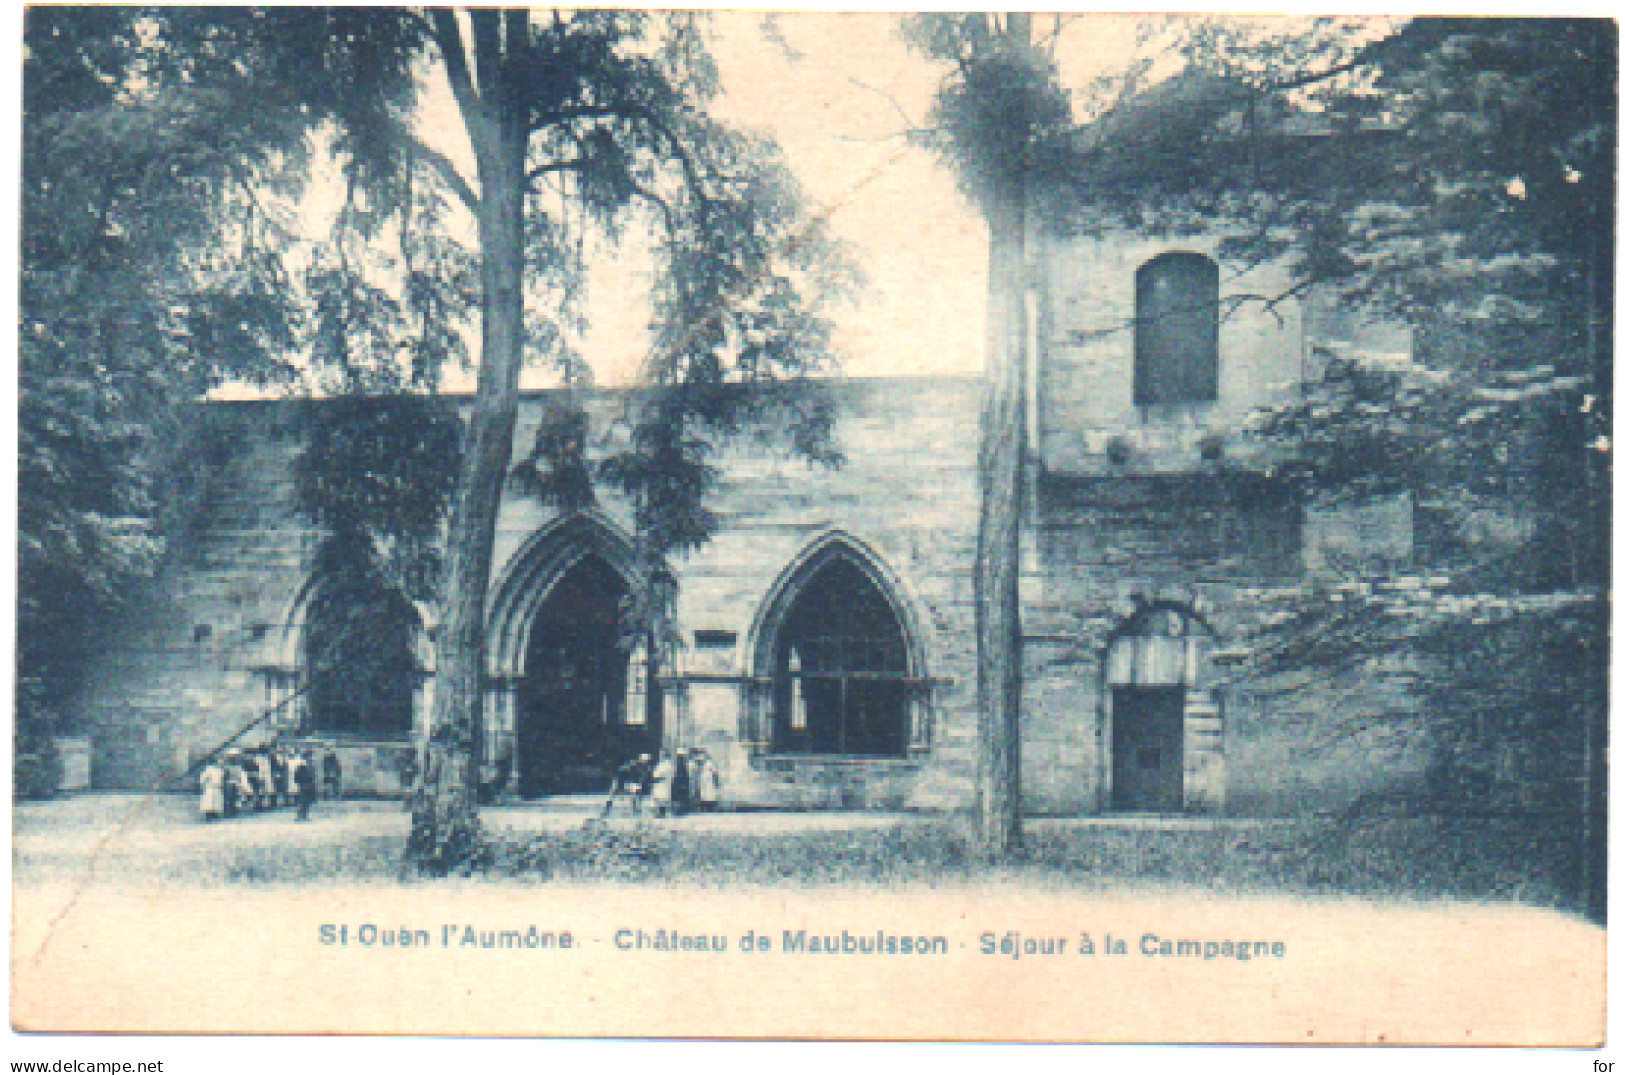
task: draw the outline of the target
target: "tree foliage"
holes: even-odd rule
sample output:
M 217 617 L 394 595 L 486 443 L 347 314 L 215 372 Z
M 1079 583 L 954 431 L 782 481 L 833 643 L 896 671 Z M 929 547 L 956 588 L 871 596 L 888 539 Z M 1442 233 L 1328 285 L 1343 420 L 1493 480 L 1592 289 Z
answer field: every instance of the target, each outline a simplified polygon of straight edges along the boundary
M 189 409 L 203 394 L 227 381 L 286 387 L 301 378 L 301 360 L 345 354 L 357 341 L 341 325 L 419 315 L 412 342 L 422 377 L 433 363 L 426 351 L 459 343 L 433 303 L 445 295 L 420 271 L 405 274 L 405 302 L 363 291 L 336 244 L 301 270 L 296 210 L 313 166 L 337 149 L 351 190 L 345 233 L 366 222 L 359 206 L 398 196 L 369 148 L 377 133 L 399 120 L 410 78 L 398 20 L 355 12 L 302 9 L 62 8 L 29 11 L 26 27 L 20 353 L 19 733 L 45 735 L 72 691 L 103 624 L 158 565 L 169 537 L 184 525 L 205 490 L 208 454 Z M 335 46 L 353 37 L 364 19 L 377 56 Z
M 903 36 L 920 55 L 949 67 L 933 101 L 927 128 L 917 135 L 953 170 L 967 196 L 986 214 L 1002 191 L 1013 185 L 1040 189 L 1057 165 L 1066 166 L 1064 148 L 1075 127 L 1070 98 L 1062 84 L 1052 51 L 1059 20 L 1052 27 L 1047 45 L 1034 40 L 1030 17 L 983 13 L 960 15 L 929 13 L 910 17 L 903 23 Z
M 305 442 L 294 471 L 300 508 L 326 535 L 317 552 L 317 578 L 352 572 L 389 580 L 389 587 L 411 601 L 430 602 L 440 570 L 439 545 L 457 470 L 460 428 L 454 407 L 443 398 L 407 393 L 381 396 L 347 395 L 306 404 Z
M 303 120 L 292 113 L 285 95 L 263 94 L 262 73 L 238 63 L 184 13 L 68 7 L 31 9 L 26 18 L 19 331 L 18 754 L 33 753 L 50 734 L 106 622 L 161 559 L 166 534 L 195 494 L 199 454 L 182 415 L 185 405 L 225 377 L 273 383 L 289 375 L 288 354 L 300 316 L 279 257 L 282 224 L 264 205 L 264 190 L 281 185 L 303 152 Z
M 645 372 L 648 390 L 626 416 L 634 433 L 608 474 L 632 495 L 653 579 L 666 558 L 708 538 L 709 459 L 744 428 L 783 430 L 793 451 L 832 462 L 831 407 L 809 380 L 832 363 L 827 305 L 852 292 L 856 277 L 767 141 L 728 130 L 707 116 L 718 82 L 700 17 L 632 12 L 258 9 L 42 9 L 29 15 L 25 174 L 23 635 L 55 653 L 34 612 L 72 627 L 113 604 L 100 596 L 150 571 L 162 551 L 157 476 L 167 472 L 161 423 L 224 377 L 273 382 L 314 374 L 321 392 L 363 397 L 311 409 L 310 445 L 300 465 L 304 508 L 330 535 L 321 552 L 417 592 L 428 572 L 429 522 L 451 503 L 437 592 L 444 617 L 434 746 L 449 760 L 431 767 L 427 814 L 439 835 L 416 845 L 433 869 L 456 862 L 471 849 L 472 809 L 459 804 L 477 730 L 483 604 L 498 494 L 507 474 L 520 370 L 550 365 L 573 390 L 592 380 L 576 345 L 587 316 L 586 269 L 595 254 L 634 230 L 652 235 L 661 337 Z M 566 393 L 526 463 L 536 490 L 564 509 L 586 505 L 598 474 L 574 395 Z M 290 257 L 291 215 L 313 166 L 330 155 L 341 166 L 344 195 L 331 234 Z M 447 365 L 469 362 L 481 378 L 457 451 L 449 451 L 442 415 L 417 399 L 386 407 L 373 397 L 434 392 Z M 437 77 L 449 84 L 476 164 L 472 175 L 422 128 L 423 87 Z M 90 596 L 64 609 L 32 596 L 62 587 L 51 572 L 66 573 Z M 483 340 L 477 359 L 465 353 L 465 329 L 477 322 Z
M 1611 22 L 1580 20 L 1419 19 L 1386 33 L 1355 38 L 1321 23 L 1256 48 L 1232 34 L 1193 34 L 1184 84 L 1204 86 L 1203 103 L 1177 131 L 1185 151 L 1123 166 L 1095 186 L 1093 203 L 1105 218 L 1148 229 L 1220 232 L 1225 255 L 1243 264 L 1286 263 L 1295 275 L 1288 293 L 1259 303 L 1318 293 L 1352 322 L 1368 317 L 1409 326 L 1414 345 L 1403 355 L 1334 347 L 1314 357 L 1324 372 L 1295 400 L 1255 416 L 1253 433 L 1281 449 L 1272 474 L 1297 487 L 1312 505 L 1355 504 L 1402 493 L 1416 506 L 1417 551 L 1408 562 L 1342 561 L 1276 617 L 1259 639 L 1251 671 L 1290 674 L 1281 683 L 1312 688 L 1302 672 L 1334 677 L 1347 688 L 1322 734 L 1344 738 L 1376 729 L 1432 748 L 1431 802 L 1453 808 L 1531 807 L 1583 811 L 1606 704 L 1606 591 L 1609 569 L 1614 200 L 1617 135 L 1617 35 Z

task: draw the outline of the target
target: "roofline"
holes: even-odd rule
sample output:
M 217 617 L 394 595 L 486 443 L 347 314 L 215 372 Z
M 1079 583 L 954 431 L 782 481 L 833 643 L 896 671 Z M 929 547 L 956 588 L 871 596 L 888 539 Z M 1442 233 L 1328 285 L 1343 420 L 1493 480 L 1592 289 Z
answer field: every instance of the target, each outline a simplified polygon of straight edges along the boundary
M 937 373 L 920 375 L 908 374 L 891 376 L 875 375 L 859 377 L 817 378 L 813 383 L 825 385 L 838 392 L 846 390 L 898 383 L 956 385 L 980 381 L 980 374 Z M 195 399 L 191 405 L 207 409 L 308 404 L 314 405 L 340 399 L 353 399 L 357 397 L 341 395 L 288 395 L 240 399 Z M 574 390 L 564 388 L 524 389 L 517 394 L 520 401 L 544 400 L 575 391 L 590 398 L 608 399 L 648 391 L 649 386 L 624 385 L 595 387 Z M 434 392 L 426 397 L 459 403 L 474 402 L 477 391 Z M 389 399 L 391 394 L 378 394 L 367 398 Z M 754 387 L 746 384 L 735 384 L 728 386 L 740 389 Z

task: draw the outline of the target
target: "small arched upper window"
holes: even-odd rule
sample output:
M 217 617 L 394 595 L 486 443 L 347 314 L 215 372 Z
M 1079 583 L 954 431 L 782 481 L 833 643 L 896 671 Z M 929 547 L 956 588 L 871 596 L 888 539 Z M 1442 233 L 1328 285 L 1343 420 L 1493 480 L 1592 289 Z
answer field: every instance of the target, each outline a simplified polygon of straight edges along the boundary
M 1193 252 L 1165 253 L 1144 263 L 1136 273 L 1135 355 L 1133 396 L 1136 407 L 1207 402 L 1217 400 L 1218 364 L 1218 267 L 1212 259 Z

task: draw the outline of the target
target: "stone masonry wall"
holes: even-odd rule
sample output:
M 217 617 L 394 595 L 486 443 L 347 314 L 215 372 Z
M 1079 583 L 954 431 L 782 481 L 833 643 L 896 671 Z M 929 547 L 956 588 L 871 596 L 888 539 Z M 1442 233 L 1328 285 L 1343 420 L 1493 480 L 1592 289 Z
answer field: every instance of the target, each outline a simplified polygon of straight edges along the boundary
M 1042 463 L 1050 473 L 1107 473 L 1107 446 L 1116 438 L 1129 450 L 1127 462 L 1114 468 L 1118 473 L 1154 473 L 1187 471 L 1198 462 L 1202 439 L 1216 434 L 1232 453 L 1246 449 L 1235 432 L 1249 410 L 1289 396 L 1303 380 L 1307 350 L 1301 302 L 1293 298 L 1271 307 L 1245 296 L 1275 297 L 1290 288 L 1289 276 L 1281 266 L 1267 264 L 1250 269 L 1220 262 L 1219 293 L 1218 397 L 1216 402 L 1182 407 L 1174 413 L 1152 413 L 1133 404 L 1135 290 L 1138 267 L 1161 253 L 1180 250 L 1214 256 L 1221 236 L 1157 239 L 1117 236 L 1052 240 L 1045 259 L 1040 344 L 1043 355 L 1036 387 Z
M 839 439 L 849 462 L 836 470 L 818 469 L 759 444 L 745 442 L 727 452 L 714 506 L 724 526 L 716 540 L 677 567 L 681 584 L 680 615 L 685 631 L 731 632 L 738 641 L 730 651 L 691 650 L 695 682 L 672 692 L 687 741 L 710 746 L 723 763 L 731 799 L 758 805 L 940 805 L 967 797 L 973 766 L 974 655 L 971 651 L 969 564 L 975 543 L 975 383 L 967 380 L 853 382 L 841 386 Z M 119 639 L 74 703 L 97 745 L 93 779 L 100 787 L 145 788 L 176 778 L 200 754 L 229 739 L 274 701 L 263 670 L 287 665 L 289 624 L 307 579 L 316 535 L 294 510 L 291 466 L 297 449 L 297 408 L 320 403 L 280 401 L 207 405 L 201 412 L 223 452 L 190 540 L 176 540 L 158 578 L 120 626 Z M 833 533 L 849 536 L 884 562 L 923 633 L 930 678 L 931 753 L 923 759 L 808 763 L 752 762 L 739 743 L 741 704 L 749 671 L 745 647 L 763 601 L 781 573 L 809 543 Z M 495 590 L 530 537 L 556 519 L 555 511 L 511 494 L 500 510 L 492 579 Z M 516 452 L 528 448 L 544 400 L 526 399 L 515 438 Z M 589 402 L 595 428 L 605 428 L 618 411 L 619 399 L 605 392 Z M 606 493 L 600 514 L 623 532 L 631 531 L 627 506 Z M 251 744 L 269 733 L 257 731 L 242 741 Z
M 225 741 L 265 709 L 268 699 L 264 678 L 255 672 L 271 639 L 278 633 L 304 577 L 315 534 L 293 512 L 291 474 L 296 403 L 217 405 L 207 411 L 215 464 L 190 533 L 172 538 L 165 566 L 138 603 L 127 610 L 110 647 L 83 686 L 75 707 L 84 724 L 93 727 L 92 778 L 97 787 L 151 788 L 181 774 L 195 757 Z
M 1258 453 L 1245 436 L 1245 420 L 1252 410 L 1291 399 L 1301 384 L 1319 379 L 1328 358 L 1360 356 L 1379 361 L 1404 361 L 1413 350 L 1410 330 L 1350 307 L 1325 291 L 1294 293 L 1292 277 L 1284 264 L 1246 265 L 1219 260 L 1218 399 L 1174 408 L 1137 408 L 1133 402 L 1136 271 L 1151 258 L 1173 251 L 1188 251 L 1216 258 L 1222 234 L 1155 238 L 1115 235 L 1047 240 L 1041 249 L 1039 350 L 1033 386 L 1042 465 L 1049 473 L 1130 475 L 1186 472 L 1199 465 L 1204 442 L 1218 443 L 1230 459 L 1246 459 Z M 1107 448 L 1116 439 L 1127 452 L 1126 462 L 1113 463 Z
M 849 462 L 837 470 L 817 469 L 758 442 L 739 442 L 724 455 L 714 507 L 723 525 L 713 542 L 678 564 L 680 622 L 690 646 L 668 688 L 668 734 L 676 744 L 706 746 L 722 764 L 727 802 L 737 807 L 952 809 L 968 806 L 973 792 L 976 724 L 972 575 L 976 522 L 977 381 L 945 378 L 856 381 L 839 385 L 839 440 Z M 1027 809 L 1040 814 L 1102 811 L 1101 668 L 1107 638 L 1141 600 L 1170 600 L 1197 608 L 1222 645 L 1291 596 L 1303 579 L 1302 508 L 1263 483 L 1218 478 L 1217 468 L 1202 463 L 1179 474 L 1097 477 L 1039 476 L 1034 481 L 1023 570 L 1027 664 L 1023 778 Z M 118 637 L 76 702 L 94 741 L 93 781 L 100 787 L 147 788 L 178 777 L 190 762 L 237 733 L 275 701 L 266 670 L 289 671 L 291 622 L 307 580 L 315 534 L 294 510 L 290 470 L 297 447 L 297 409 L 319 402 L 213 404 L 202 409 L 221 455 L 191 538 L 178 541 L 145 599 L 128 611 Z M 748 744 L 755 657 L 751 647 L 766 605 L 783 575 L 815 542 L 850 541 L 880 566 L 916 633 L 922 661 L 924 735 L 907 758 L 822 759 L 770 756 Z M 1310 757 L 1301 750 L 1304 722 L 1335 700 L 1309 698 L 1292 714 L 1265 712 L 1247 683 L 1222 691 L 1225 813 L 1300 812 L 1354 795 L 1387 776 L 1356 750 Z M 516 570 L 528 541 L 558 521 L 554 510 L 510 494 L 499 513 L 493 592 Z M 544 401 L 530 396 L 523 404 L 515 450 L 527 449 Z M 606 493 L 599 514 L 607 527 L 630 533 L 627 506 Z M 608 428 L 621 399 L 603 392 L 589 401 L 595 429 Z M 347 787 L 390 792 L 396 785 L 346 772 Z

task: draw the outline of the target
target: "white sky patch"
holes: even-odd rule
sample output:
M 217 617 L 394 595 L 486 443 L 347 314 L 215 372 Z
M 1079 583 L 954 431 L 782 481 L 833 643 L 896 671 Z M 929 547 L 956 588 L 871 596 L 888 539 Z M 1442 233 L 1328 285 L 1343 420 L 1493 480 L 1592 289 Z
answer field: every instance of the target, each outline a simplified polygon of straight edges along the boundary
M 778 142 L 817 214 L 826 214 L 836 235 L 849 244 L 869 286 L 858 302 L 835 310 L 843 374 L 856 377 L 976 374 L 982 368 L 985 330 L 987 236 L 983 221 L 958 190 L 949 168 L 906 138 L 910 129 L 923 127 L 945 68 L 927 62 L 907 47 L 897 33 L 899 16 L 880 13 L 785 12 L 775 19 L 782 46 L 764 34 L 761 12 L 725 11 L 713 15 L 714 50 L 724 89 L 714 109 L 727 123 L 768 133 Z M 632 223 L 618 249 L 605 249 L 591 262 L 586 310 L 590 327 L 579 343 L 599 385 L 620 385 L 634 381 L 651 345 L 649 291 L 653 268 L 644 226 Z M 1075 91 L 1132 59 L 1143 17 L 1134 15 L 1070 15 L 1055 43 L 1063 82 Z M 436 64 L 426 77 L 422 108 L 423 138 L 451 158 L 471 182 L 475 174 L 472 151 L 443 73 Z M 318 176 L 301 210 L 313 231 L 326 226 L 344 193 L 342 181 Z M 545 388 L 557 380 L 552 369 L 534 368 L 521 379 L 523 388 Z M 474 373 L 448 369 L 443 384 L 450 391 L 472 390 Z M 473 218 L 461 212 L 455 222 L 473 244 Z M 478 321 L 470 329 L 469 351 L 479 358 Z M 228 385 L 216 397 L 262 394 Z M 1054 29 L 1044 16 L 1036 28 L 1041 37 Z
M 981 367 L 985 309 L 986 235 L 979 218 L 959 194 L 947 169 L 907 141 L 908 128 L 924 123 L 938 75 L 896 37 L 894 16 L 865 14 L 796 14 L 781 16 L 777 25 L 794 56 L 763 36 L 758 13 L 725 12 L 715 15 L 715 52 L 725 92 L 715 106 L 719 119 L 773 135 L 805 190 L 814 214 L 827 216 L 836 234 L 850 244 L 870 287 L 858 304 L 838 310 L 837 344 L 849 377 L 974 372 Z M 592 329 L 584 345 L 601 383 L 625 383 L 633 377 L 649 346 L 646 251 L 634 248 L 594 267 L 590 302 Z
M 761 12 L 716 12 L 713 43 L 724 89 L 715 110 L 726 122 L 772 134 L 807 193 L 814 213 L 827 214 L 835 233 L 850 245 L 870 287 L 857 303 L 836 311 L 843 374 L 856 377 L 976 374 L 982 368 L 985 328 L 987 235 L 982 220 L 959 192 L 949 168 L 906 140 L 909 128 L 923 126 L 943 71 L 911 51 L 897 34 L 898 18 L 892 14 L 800 12 L 779 15 L 776 25 L 788 50 L 763 35 Z M 591 269 L 588 309 L 591 327 L 582 343 L 599 384 L 627 384 L 635 378 L 650 346 L 648 289 L 653 266 L 638 228 L 632 227 L 618 253 L 598 257 Z M 1081 16 L 1065 26 L 1056 53 L 1067 85 L 1077 88 L 1130 57 L 1139 16 Z M 448 90 L 441 81 L 431 88 L 424 111 L 435 142 L 472 174 L 471 155 Z M 553 382 L 549 370 L 531 370 L 523 386 L 543 387 Z M 452 375 L 447 387 L 472 388 L 472 376 Z

